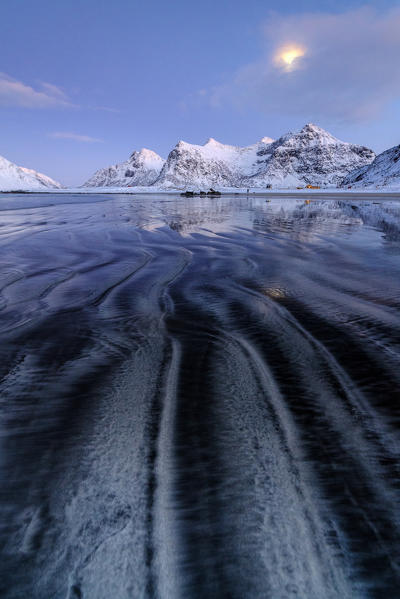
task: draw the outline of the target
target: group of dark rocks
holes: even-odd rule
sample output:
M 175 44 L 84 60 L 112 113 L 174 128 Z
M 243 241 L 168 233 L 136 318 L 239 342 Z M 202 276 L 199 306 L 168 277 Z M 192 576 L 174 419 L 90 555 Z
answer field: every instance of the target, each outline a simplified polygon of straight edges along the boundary
M 205 196 L 221 196 L 221 192 L 217 191 L 212 188 L 210 188 L 208 192 L 202 191 L 196 192 L 187 190 L 187 191 L 181 193 L 180 195 L 184 197 Z

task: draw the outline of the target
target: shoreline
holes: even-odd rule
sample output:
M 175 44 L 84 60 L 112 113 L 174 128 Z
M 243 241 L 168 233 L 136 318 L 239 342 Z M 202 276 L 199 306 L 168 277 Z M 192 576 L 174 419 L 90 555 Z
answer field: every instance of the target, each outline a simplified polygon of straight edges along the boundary
M 311 197 L 317 199 L 322 199 L 329 196 L 336 196 L 346 198 L 364 198 L 383 197 L 396 198 L 400 199 L 400 190 L 368 190 L 364 191 L 356 190 L 352 191 L 348 190 L 333 189 L 319 190 L 299 190 L 275 190 L 251 191 L 248 193 L 241 191 L 221 191 L 221 196 L 204 196 L 196 195 L 185 199 L 193 199 L 197 198 L 217 200 L 223 197 L 300 197 Z M 169 196 L 177 196 L 181 197 L 182 190 L 127 191 L 123 189 L 106 190 L 102 188 L 94 190 L 71 189 L 35 190 L 0 191 L 0 196 L 17 195 L 94 195 L 119 195 L 146 196 L 164 195 Z

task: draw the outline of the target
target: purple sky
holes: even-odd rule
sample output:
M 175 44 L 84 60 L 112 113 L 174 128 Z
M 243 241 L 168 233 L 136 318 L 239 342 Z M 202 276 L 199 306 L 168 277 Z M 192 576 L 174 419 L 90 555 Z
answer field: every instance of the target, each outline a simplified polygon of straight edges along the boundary
M 374 2 L 323 1 L 207 0 L 197 3 L 185 0 L 142 2 L 131 0 L 34 0 L 2 0 L 2 64 L 0 76 L 0 105 L 2 132 L 0 154 L 18 164 L 41 171 L 67 185 L 80 184 L 98 168 L 124 160 L 133 150 L 148 147 L 164 156 L 179 139 L 203 144 L 209 136 L 225 143 L 248 145 L 264 136 L 277 137 L 310 121 L 315 122 L 343 140 L 367 145 L 378 151 L 400 143 L 400 3 L 382 0 Z M 286 47 L 301 47 L 304 53 L 287 68 L 278 58 Z

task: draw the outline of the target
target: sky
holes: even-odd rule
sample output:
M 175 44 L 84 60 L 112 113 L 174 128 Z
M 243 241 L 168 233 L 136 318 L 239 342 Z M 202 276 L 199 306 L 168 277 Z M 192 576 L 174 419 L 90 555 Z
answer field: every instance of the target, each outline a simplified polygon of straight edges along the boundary
M 300 129 L 306 122 L 314 122 L 343 140 L 368 146 L 378 152 L 400 143 L 400 1 L 304 0 L 203 0 L 199 2 L 184 0 L 151 0 L 1 0 L 0 122 L 1 126 L 0 155 L 20 165 L 40 171 L 68 186 L 80 185 L 99 168 L 126 160 L 133 150 L 148 147 L 164 157 L 180 139 L 201 145 L 210 137 L 231 145 L 250 145 L 265 136 L 276 138 L 289 131 Z

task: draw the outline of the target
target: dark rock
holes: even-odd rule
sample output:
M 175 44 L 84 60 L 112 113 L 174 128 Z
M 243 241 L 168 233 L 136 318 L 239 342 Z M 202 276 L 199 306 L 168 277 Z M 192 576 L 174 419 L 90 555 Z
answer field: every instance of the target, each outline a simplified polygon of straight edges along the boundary
M 207 193 L 208 196 L 221 196 L 221 192 L 217 191 L 212 188 L 210 188 L 210 189 Z

